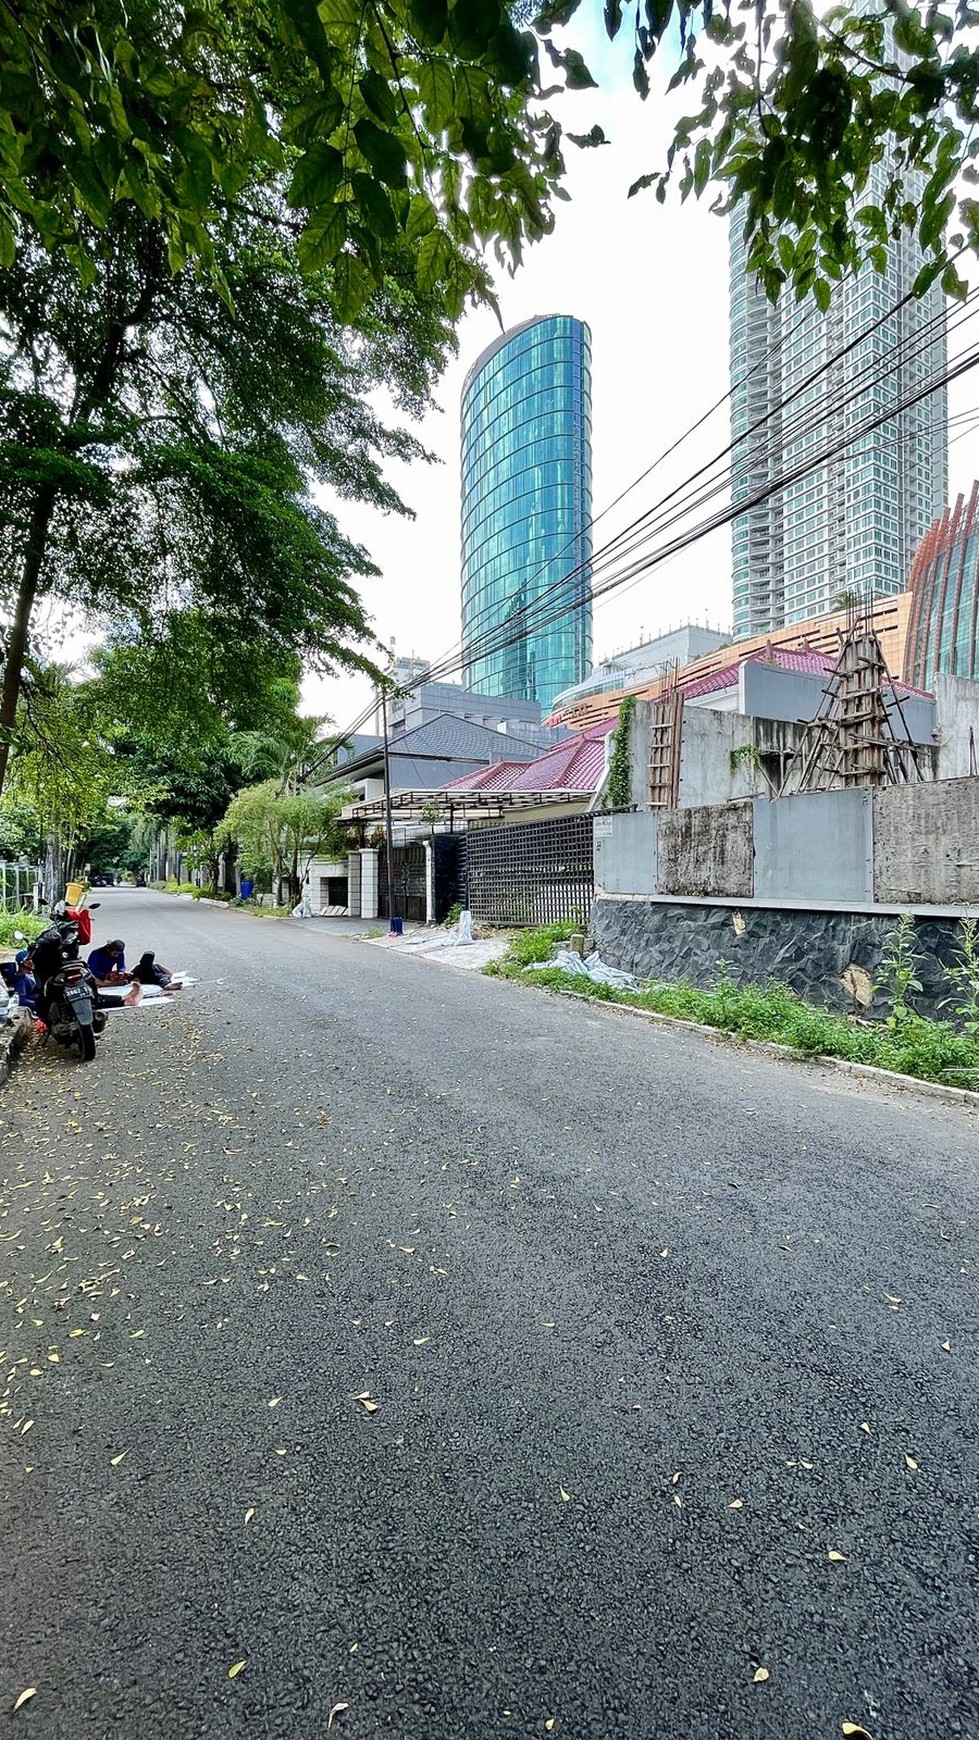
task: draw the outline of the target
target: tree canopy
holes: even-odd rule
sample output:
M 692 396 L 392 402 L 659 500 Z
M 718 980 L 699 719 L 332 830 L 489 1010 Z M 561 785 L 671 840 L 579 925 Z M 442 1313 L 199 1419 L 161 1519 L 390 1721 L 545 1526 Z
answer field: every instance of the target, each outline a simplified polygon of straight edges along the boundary
M 223 283 L 221 236 L 229 213 L 241 213 L 256 186 L 278 188 L 280 226 L 293 226 L 303 267 L 325 273 L 336 315 L 352 320 L 410 248 L 410 270 L 422 293 L 436 292 L 453 318 L 468 296 L 490 294 L 482 248 L 490 242 L 509 265 L 553 223 L 553 198 L 566 196 L 564 146 L 601 144 L 600 127 L 570 132 L 558 98 L 596 84 L 579 48 L 581 18 L 601 6 L 607 33 L 622 42 L 633 84 L 642 98 L 668 84 L 695 92 L 697 108 L 679 127 L 666 159 L 637 182 L 664 191 L 673 176 L 685 194 L 720 188 L 721 200 L 742 199 L 754 242 L 752 261 L 773 294 L 785 281 L 825 302 L 833 279 L 868 257 L 875 264 L 895 227 L 916 228 L 934 274 L 946 271 L 946 289 L 959 288 L 948 250 L 975 243 L 977 208 L 958 179 L 972 180 L 979 79 L 978 12 L 965 0 L 945 10 L 890 0 L 868 9 L 842 5 L 818 12 L 808 0 L 738 0 L 723 9 L 699 0 L 556 0 L 235 0 L 196 0 L 193 7 L 154 0 L 28 0 L 0 11 L 0 262 L 10 264 L 31 240 L 65 251 L 82 273 L 98 273 L 98 231 L 110 229 L 121 206 L 157 225 L 171 272 L 192 261 Z M 921 201 L 908 190 L 908 174 L 925 177 Z
M 417 410 L 453 339 L 439 300 L 418 291 L 406 252 L 350 330 L 337 319 L 324 275 L 301 271 L 293 242 L 256 208 L 227 226 L 218 248 L 223 286 L 232 292 L 231 309 L 214 279 L 168 268 L 160 227 L 132 208 L 117 210 L 99 240 L 99 271 L 87 284 L 62 253 L 24 244 L 13 267 L 0 272 L 0 610 L 11 623 L 0 703 L 0 785 L 34 605 L 44 595 L 71 601 L 74 609 L 135 623 L 145 641 L 165 643 L 172 614 L 193 609 L 206 621 L 213 662 L 223 661 L 224 680 L 290 658 L 324 671 L 340 665 L 370 669 L 371 635 L 353 585 L 374 567 L 311 496 L 316 483 L 391 511 L 405 511 L 382 472 L 385 459 L 425 457 L 413 436 L 385 424 L 370 405 L 371 392 L 384 383 L 409 412 Z

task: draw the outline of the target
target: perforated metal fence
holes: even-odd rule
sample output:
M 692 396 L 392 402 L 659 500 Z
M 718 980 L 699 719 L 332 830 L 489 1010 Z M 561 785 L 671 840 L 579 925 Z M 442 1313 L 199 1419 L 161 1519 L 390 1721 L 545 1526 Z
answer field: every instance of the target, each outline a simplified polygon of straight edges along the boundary
M 564 921 L 585 925 L 589 918 L 594 888 L 592 816 L 580 815 L 505 826 L 472 828 L 466 839 L 468 902 L 474 920 L 505 926 L 534 926 Z

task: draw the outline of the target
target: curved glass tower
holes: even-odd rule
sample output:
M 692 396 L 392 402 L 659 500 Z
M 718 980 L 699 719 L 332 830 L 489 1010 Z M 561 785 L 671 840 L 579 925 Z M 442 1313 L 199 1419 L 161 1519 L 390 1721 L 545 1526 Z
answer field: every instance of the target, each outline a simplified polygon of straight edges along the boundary
M 485 694 L 537 700 L 546 715 L 555 696 L 587 675 L 591 652 L 591 444 L 590 333 L 586 325 L 570 316 L 554 315 L 526 321 L 498 339 L 481 354 L 466 378 L 462 398 L 462 629 L 466 687 Z

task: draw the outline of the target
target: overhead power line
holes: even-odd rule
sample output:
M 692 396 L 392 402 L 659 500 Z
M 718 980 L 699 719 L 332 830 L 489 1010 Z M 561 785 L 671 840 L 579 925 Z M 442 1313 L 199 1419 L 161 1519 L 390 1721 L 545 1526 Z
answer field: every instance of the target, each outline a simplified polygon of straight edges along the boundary
M 437 681 L 466 662 L 506 650 L 569 611 L 568 588 L 587 572 L 592 579 L 592 600 L 636 582 L 650 570 L 827 462 L 834 452 L 846 448 L 957 378 L 978 360 L 970 350 L 961 364 L 931 380 L 919 391 L 886 408 L 880 416 L 866 421 L 797 468 L 776 476 L 761 493 L 742 499 L 670 543 L 620 571 L 619 562 L 645 548 L 655 534 L 670 530 L 729 488 L 734 469 L 729 458 L 767 426 L 778 425 L 774 438 L 750 460 L 759 467 L 806 429 L 823 421 L 812 403 L 801 404 L 786 426 L 783 413 L 913 299 L 908 292 L 801 381 L 789 395 L 590 556 L 568 569 L 508 618 L 466 644 L 457 643 L 429 667 L 426 680 Z M 845 399 L 833 401 L 836 417 L 921 351 L 930 349 L 945 318 L 943 310 L 908 340 L 898 341 L 861 366 Z M 593 527 L 664 462 L 731 397 L 733 386 L 582 529 Z M 374 699 L 345 730 L 323 744 L 324 754 L 360 729 L 377 706 Z M 535 579 L 580 540 L 580 531 L 531 575 Z M 953 329 L 975 314 L 976 291 L 971 293 L 953 323 Z M 792 336 L 806 316 L 804 309 L 780 342 Z M 756 371 L 752 368 L 738 384 L 743 384 Z M 896 357 L 889 367 L 884 366 L 892 353 Z

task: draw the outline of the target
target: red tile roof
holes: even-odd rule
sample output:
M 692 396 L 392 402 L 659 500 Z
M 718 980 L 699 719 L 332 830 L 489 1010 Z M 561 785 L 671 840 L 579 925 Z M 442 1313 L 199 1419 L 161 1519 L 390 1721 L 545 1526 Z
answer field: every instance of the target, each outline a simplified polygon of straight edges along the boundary
M 826 678 L 836 669 L 837 659 L 828 654 L 811 648 L 791 649 L 772 646 L 721 668 L 686 686 L 680 679 L 680 686 L 685 697 L 692 699 L 701 696 L 721 692 L 737 685 L 741 664 L 753 663 L 774 665 L 781 669 L 809 676 Z M 894 687 L 900 695 L 925 693 L 895 681 Z
M 547 751 L 535 761 L 520 764 L 502 761 L 477 774 L 464 776 L 445 787 L 445 791 L 524 792 L 558 791 L 592 792 L 596 790 L 605 767 L 605 739 L 615 727 L 616 720 L 608 720 L 578 733 Z

